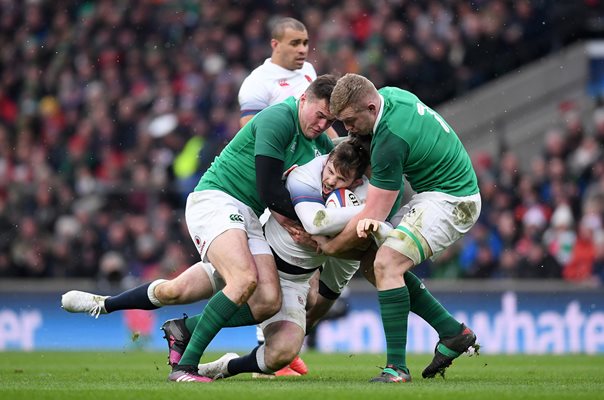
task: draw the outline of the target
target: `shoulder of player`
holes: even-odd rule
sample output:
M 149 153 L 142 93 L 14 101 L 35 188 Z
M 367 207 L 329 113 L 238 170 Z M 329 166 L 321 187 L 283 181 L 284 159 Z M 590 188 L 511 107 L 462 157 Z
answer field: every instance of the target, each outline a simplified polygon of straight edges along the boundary
M 286 132 L 290 133 L 290 136 L 295 136 L 296 131 L 295 127 L 296 123 L 295 111 L 295 107 L 290 104 L 295 99 L 289 98 L 292 100 L 287 99 L 283 102 L 277 103 L 269 106 L 259 112 L 253 120 L 256 129 L 269 127 L 272 131 L 278 128 L 282 135 Z
M 309 75 L 312 80 L 316 79 L 317 75 L 316 71 L 313 65 L 310 63 L 306 61 L 303 65 L 302 69 L 298 70 L 301 74 Z
M 380 89 L 379 88 L 378 92 L 384 100 L 385 104 L 385 111 L 391 110 L 394 107 L 407 106 L 411 107 L 415 107 L 417 103 L 421 103 L 420 99 L 413 93 L 406 90 L 395 87 L 384 87 Z
M 287 177 L 287 185 L 291 188 L 295 188 L 306 187 L 311 187 L 317 190 L 321 190 L 322 171 L 327 159 L 327 155 L 317 157 L 303 165 L 297 167 L 291 171 Z
M 245 78 L 242 83 L 240 89 L 240 93 L 243 91 L 265 86 L 269 85 L 273 80 L 273 79 L 270 75 L 256 69 Z
M 292 172 L 297 175 L 302 174 L 309 174 L 316 175 L 318 171 L 322 171 L 325 164 L 326 164 L 328 156 L 327 154 L 316 157 L 303 165 L 296 167 Z

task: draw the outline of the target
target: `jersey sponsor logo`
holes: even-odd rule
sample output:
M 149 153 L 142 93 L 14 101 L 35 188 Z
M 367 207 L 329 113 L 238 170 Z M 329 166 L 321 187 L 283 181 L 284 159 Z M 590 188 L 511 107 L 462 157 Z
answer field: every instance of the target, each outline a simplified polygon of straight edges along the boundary
M 303 298 L 299 295 L 298 294 L 297 299 L 300 305 L 304 306 L 305 304 L 305 302 Z
M 284 87 L 290 86 L 289 85 L 289 83 L 287 82 L 288 81 L 283 79 L 278 81 L 279 86 Z
M 244 217 L 240 214 L 231 214 L 230 213 L 229 218 L 232 222 L 235 222 L 244 223 Z
M 305 74 L 304 76 L 308 82 L 312 82 L 312 78 L 308 75 Z

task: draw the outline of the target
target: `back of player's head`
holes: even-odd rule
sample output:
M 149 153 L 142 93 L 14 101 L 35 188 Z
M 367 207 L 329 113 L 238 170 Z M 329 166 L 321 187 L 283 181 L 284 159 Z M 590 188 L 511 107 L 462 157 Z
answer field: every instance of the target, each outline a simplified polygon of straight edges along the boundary
M 287 18 L 282 18 L 276 21 L 273 26 L 271 30 L 271 39 L 275 39 L 280 41 L 283 37 L 285 33 L 286 29 L 291 29 L 296 31 L 303 32 L 307 30 L 304 24 L 298 20 L 290 17 L 285 17 Z
M 347 73 L 337 81 L 333 91 L 330 103 L 330 112 L 337 116 L 346 108 L 351 107 L 356 110 L 363 108 L 367 102 L 377 95 L 377 90 L 371 81 L 360 75 L 351 73 Z
M 360 178 L 364 173 L 368 167 L 370 162 L 370 155 L 367 142 L 360 138 L 354 137 L 348 137 L 347 139 L 339 143 L 331 152 L 328 159 L 333 162 L 334 167 L 340 174 L 349 177 L 353 174 L 354 179 Z
M 334 87 L 337 81 L 337 76 L 329 74 L 325 74 L 317 77 L 308 87 L 305 92 L 307 98 L 313 100 L 325 100 L 329 103 Z

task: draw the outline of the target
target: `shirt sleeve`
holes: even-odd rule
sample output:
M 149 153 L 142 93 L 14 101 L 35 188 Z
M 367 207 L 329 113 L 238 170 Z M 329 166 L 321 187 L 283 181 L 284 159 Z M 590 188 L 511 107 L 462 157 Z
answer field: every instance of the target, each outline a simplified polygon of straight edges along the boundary
M 308 175 L 320 173 L 320 169 L 306 168 L 304 166 L 296 169 L 288 176 L 286 185 L 290 193 L 296 213 L 305 230 L 312 235 L 333 235 L 339 232 L 343 229 L 353 216 L 362 210 L 363 206 L 354 207 L 332 208 L 326 209 L 320 186 L 320 180 Z
M 371 146 L 371 174 L 370 183 L 375 187 L 386 190 L 400 190 L 403 182 L 403 166 L 409 150 L 408 144 L 402 139 L 389 131 L 381 133 L 378 137 L 373 138 L 374 143 Z
M 241 117 L 253 115 L 266 108 L 270 105 L 271 97 L 266 87 L 260 79 L 254 79 L 251 74 L 249 77 L 245 79 L 240 88 L 238 95 L 238 99 L 240 107 Z
M 257 156 L 255 160 L 256 172 L 257 190 L 260 198 L 266 205 L 269 209 L 274 211 L 291 219 L 296 220 L 297 216 L 290 199 L 290 195 L 288 191 L 281 180 L 283 167 L 283 161 L 265 156 Z
M 296 132 L 296 128 L 294 118 L 288 113 L 284 113 L 280 109 L 288 106 L 282 102 L 265 110 L 257 115 L 250 123 L 255 124 L 251 127 L 255 132 L 256 139 L 255 144 L 255 156 L 266 156 L 283 161 L 285 152 L 288 146 L 292 141 Z

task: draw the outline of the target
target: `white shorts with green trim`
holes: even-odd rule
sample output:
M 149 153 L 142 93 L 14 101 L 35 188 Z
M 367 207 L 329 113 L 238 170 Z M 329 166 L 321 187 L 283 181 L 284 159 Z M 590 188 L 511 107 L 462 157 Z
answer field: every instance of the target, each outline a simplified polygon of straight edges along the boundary
M 383 244 L 410 258 L 416 265 L 428 258 L 434 259 L 447 248 L 469 231 L 478 219 L 481 209 L 481 199 L 479 193 L 470 196 L 458 197 L 438 192 L 425 192 L 413 195 L 410 201 L 402 207 L 402 218 L 397 227 L 391 231 Z
M 215 238 L 226 231 L 232 229 L 240 229 L 246 231 L 250 250 L 252 255 L 265 254 L 272 254 L 263 232 L 259 219 L 250 207 L 224 192 L 215 190 L 204 190 L 190 193 L 187 199 L 185 214 L 187 226 L 191 237 L 203 261 L 207 261 L 206 254 L 208 248 Z

